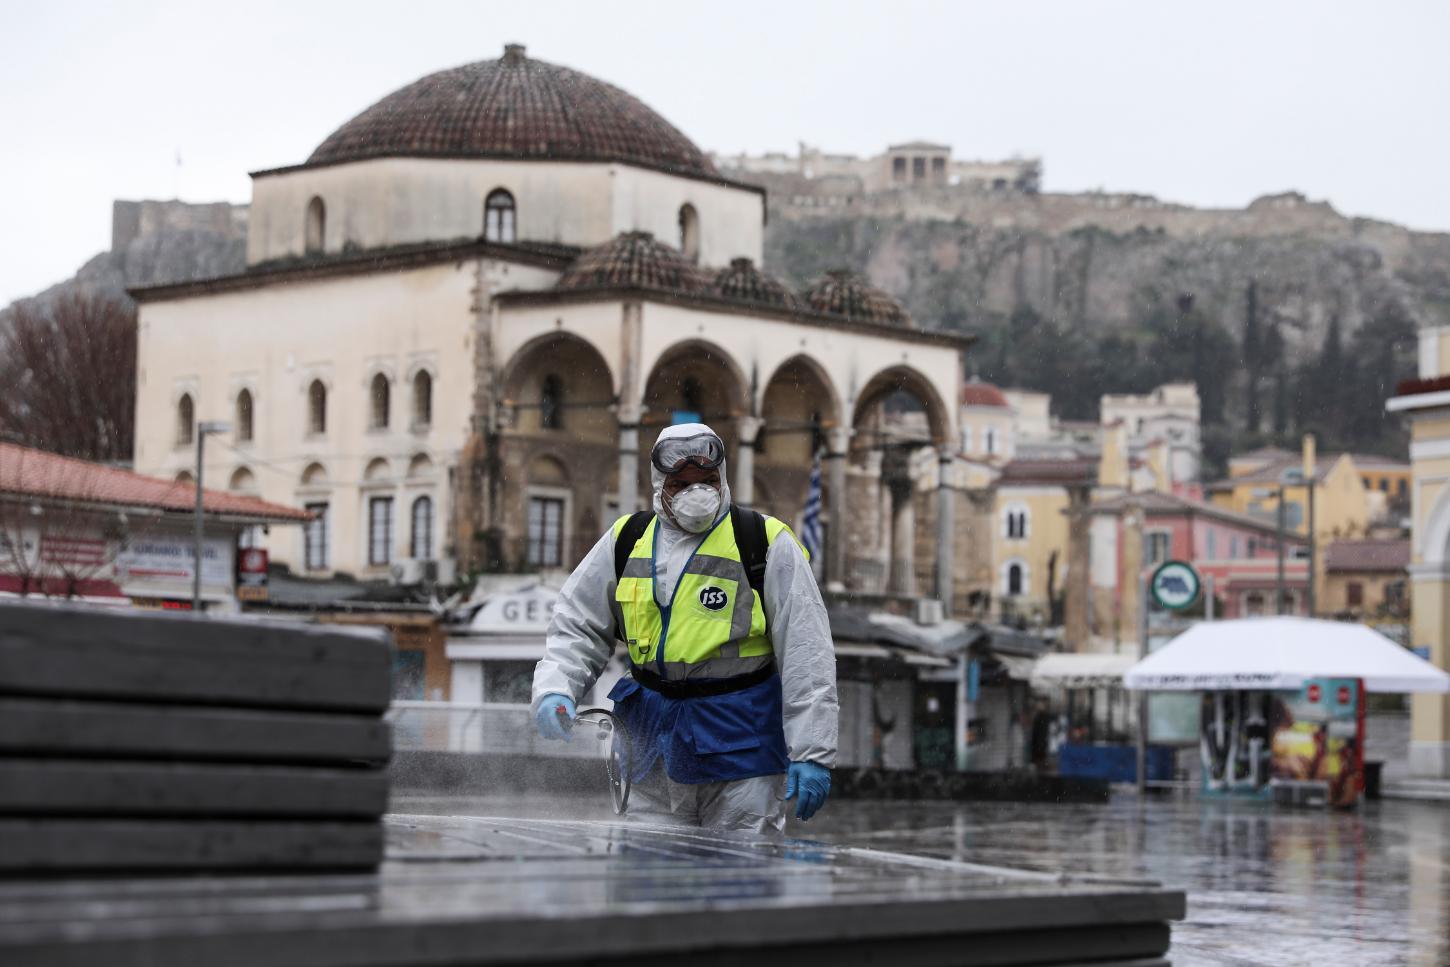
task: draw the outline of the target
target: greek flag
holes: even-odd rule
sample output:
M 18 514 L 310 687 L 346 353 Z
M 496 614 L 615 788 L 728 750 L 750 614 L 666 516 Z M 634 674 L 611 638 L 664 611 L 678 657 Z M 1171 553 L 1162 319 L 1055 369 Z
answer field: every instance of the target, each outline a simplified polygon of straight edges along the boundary
M 820 519 L 822 495 L 820 463 L 818 455 L 813 464 L 802 521 L 801 540 L 808 553 L 814 567 L 819 567 L 818 562 L 822 560 L 823 539 Z

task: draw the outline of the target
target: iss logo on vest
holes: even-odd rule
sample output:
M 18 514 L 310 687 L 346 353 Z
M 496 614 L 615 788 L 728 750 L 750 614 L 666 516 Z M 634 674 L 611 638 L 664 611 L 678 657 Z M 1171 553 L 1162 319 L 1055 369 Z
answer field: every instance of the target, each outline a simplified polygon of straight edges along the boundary
M 698 597 L 701 608 L 708 614 L 717 614 L 723 612 L 729 605 L 730 601 L 728 593 L 719 587 L 707 586 L 700 590 Z

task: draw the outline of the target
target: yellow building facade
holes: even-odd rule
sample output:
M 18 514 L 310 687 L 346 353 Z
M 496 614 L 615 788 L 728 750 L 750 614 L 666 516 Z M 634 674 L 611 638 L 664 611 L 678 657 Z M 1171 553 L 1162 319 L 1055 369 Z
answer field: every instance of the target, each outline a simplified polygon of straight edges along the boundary
M 1402 384 L 1387 405 L 1388 410 L 1404 414 L 1410 422 L 1412 474 L 1410 488 L 1412 528 L 1410 575 L 1412 646 L 1420 648 L 1437 667 L 1450 670 L 1450 327 L 1433 327 L 1420 331 L 1419 379 Z M 1450 779 L 1450 695 L 1423 694 L 1413 697 L 1410 764 L 1413 775 Z

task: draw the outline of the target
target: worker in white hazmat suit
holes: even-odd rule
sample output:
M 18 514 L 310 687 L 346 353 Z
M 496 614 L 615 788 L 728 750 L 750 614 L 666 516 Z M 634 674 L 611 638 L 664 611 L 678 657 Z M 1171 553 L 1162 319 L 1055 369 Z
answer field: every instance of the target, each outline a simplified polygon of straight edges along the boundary
M 651 453 L 653 510 L 620 519 L 598 542 L 566 582 L 558 598 L 533 683 L 533 708 L 538 729 L 547 738 L 568 739 L 577 701 L 593 685 L 620 640 L 628 649 L 631 671 L 608 695 L 630 734 L 631 814 L 660 821 L 727 829 L 778 831 L 784 828 L 788 801 L 795 803 L 797 817 L 805 821 L 826 801 L 837 745 L 838 715 L 834 653 L 827 615 L 805 553 L 784 523 L 731 504 L 722 441 L 708 426 L 690 423 L 663 430 Z

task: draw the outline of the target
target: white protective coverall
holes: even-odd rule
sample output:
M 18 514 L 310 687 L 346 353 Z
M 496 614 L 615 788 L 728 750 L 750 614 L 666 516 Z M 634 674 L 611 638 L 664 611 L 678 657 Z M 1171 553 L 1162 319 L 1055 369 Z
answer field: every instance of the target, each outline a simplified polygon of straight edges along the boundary
M 810 566 L 797 542 L 783 531 L 767 550 L 763 606 L 782 686 L 784 730 L 789 760 L 833 767 L 837 749 L 838 717 L 834 650 L 826 611 Z M 566 581 L 555 604 L 547 634 L 544 657 L 536 667 L 531 697 L 535 715 L 546 695 L 562 693 L 577 703 L 599 676 L 614 651 L 615 543 L 611 526 Z M 632 788 L 628 814 L 649 821 L 756 831 L 783 830 L 786 816 L 786 774 L 687 785 L 668 778 L 661 763 Z M 654 510 L 657 516 L 655 602 L 669 602 L 675 579 L 706 535 L 687 532 L 674 523 L 661 504 L 664 475 L 651 465 Z M 711 430 L 700 423 L 665 428 L 659 439 L 694 436 Z M 719 466 L 722 485 L 721 515 L 729 513 L 730 501 L 726 462 Z

